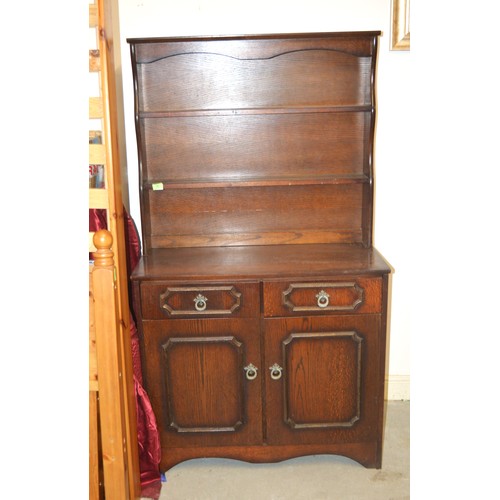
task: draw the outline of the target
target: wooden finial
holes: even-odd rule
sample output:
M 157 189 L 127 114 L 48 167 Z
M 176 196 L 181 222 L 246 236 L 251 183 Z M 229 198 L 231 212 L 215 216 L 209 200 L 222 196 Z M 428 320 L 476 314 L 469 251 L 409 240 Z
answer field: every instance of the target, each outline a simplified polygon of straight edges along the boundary
M 114 253 L 110 250 L 113 242 L 113 238 L 112 234 L 107 230 L 103 229 L 96 232 L 93 237 L 93 243 L 97 250 L 96 252 L 93 252 L 94 262 L 94 267 L 103 267 L 110 266 L 114 265 L 113 259 Z

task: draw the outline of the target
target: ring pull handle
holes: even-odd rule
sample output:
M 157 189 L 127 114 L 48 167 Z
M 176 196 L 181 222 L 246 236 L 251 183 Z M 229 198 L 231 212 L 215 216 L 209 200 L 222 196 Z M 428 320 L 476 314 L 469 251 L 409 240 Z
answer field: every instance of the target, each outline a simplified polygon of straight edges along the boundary
M 281 378 L 282 374 L 283 368 L 276 363 L 274 363 L 270 368 L 269 366 L 270 374 L 270 375 L 273 380 L 277 380 Z
M 317 301 L 317 303 L 318 307 L 322 308 L 326 308 L 329 304 L 329 299 L 330 297 L 328 293 L 323 290 L 322 290 L 316 295 Z
M 258 368 L 251 363 L 245 367 L 244 368 L 246 375 L 247 380 L 254 380 L 257 376 Z
M 207 306 L 207 298 L 201 294 L 198 294 L 195 298 L 194 300 L 195 304 L 195 309 L 200 312 L 205 310 Z

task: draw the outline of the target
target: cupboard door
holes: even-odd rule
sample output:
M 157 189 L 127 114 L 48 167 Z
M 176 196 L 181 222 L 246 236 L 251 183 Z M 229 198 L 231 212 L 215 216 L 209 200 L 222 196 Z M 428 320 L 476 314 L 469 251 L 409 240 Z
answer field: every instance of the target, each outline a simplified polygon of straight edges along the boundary
M 316 317 L 265 320 L 265 367 L 267 372 L 265 376 L 267 420 L 267 440 L 269 444 L 314 444 L 332 442 L 372 441 L 376 439 L 378 426 L 378 406 L 383 400 L 383 394 L 379 394 L 379 377 L 384 377 L 379 363 L 380 315 L 356 316 Z
M 174 447 L 257 444 L 262 442 L 260 372 L 259 321 L 252 319 L 212 319 L 202 320 L 143 321 L 144 361 L 144 378 L 160 431 L 162 447 Z

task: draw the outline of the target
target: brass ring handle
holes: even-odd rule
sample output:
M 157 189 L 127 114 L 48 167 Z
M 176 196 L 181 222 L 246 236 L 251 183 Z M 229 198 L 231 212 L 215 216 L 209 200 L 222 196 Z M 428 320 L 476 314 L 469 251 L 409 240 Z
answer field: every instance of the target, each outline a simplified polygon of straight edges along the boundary
M 277 380 L 281 378 L 282 374 L 283 368 L 281 367 L 276 363 L 275 363 L 270 367 L 269 368 L 271 377 L 273 380 Z
M 316 296 L 317 300 L 317 303 L 318 307 L 322 308 L 326 308 L 329 304 L 329 294 L 323 290 L 321 290 Z
M 195 309 L 200 312 L 205 310 L 207 306 L 207 298 L 201 294 L 198 294 L 195 298 L 194 300 L 195 304 Z
M 245 367 L 244 368 L 246 375 L 247 380 L 254 380 L 257 376 L 258 368 L 256 367 L 251 363 Z

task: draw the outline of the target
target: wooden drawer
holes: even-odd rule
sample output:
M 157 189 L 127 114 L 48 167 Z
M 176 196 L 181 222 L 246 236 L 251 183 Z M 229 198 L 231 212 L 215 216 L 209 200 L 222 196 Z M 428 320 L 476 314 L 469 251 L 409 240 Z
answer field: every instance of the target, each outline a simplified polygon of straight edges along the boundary
M 210 317 L 250 317 L 259 315 L 259 283 L 254 283 L 187 285 L 168 284 L 163 282 L 150 282 L 141 284 L 141 305 L 143 319 L 187 318 Z
M 347 278 L 343 279 L 327 280 L 319 282 L 264 282 L 264 313 L 265 317 L 339 313 L 342 314 L 365 313 L 379 313 L 382 309 L 382 278 Z

